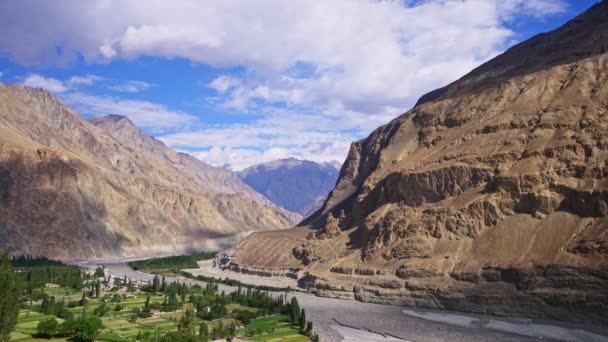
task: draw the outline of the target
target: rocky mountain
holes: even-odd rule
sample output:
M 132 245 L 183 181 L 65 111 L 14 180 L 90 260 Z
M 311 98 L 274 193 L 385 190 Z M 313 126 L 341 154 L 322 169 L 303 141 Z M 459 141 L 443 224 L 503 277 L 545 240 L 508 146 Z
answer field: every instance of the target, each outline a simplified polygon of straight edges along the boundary
M 241 171 L 237 174 L 244 182 L 279 206 L 289 211 L 297 213 L 306 217 L 320 207 L 328 193 L 334 186 L 338 177 L 339 169 L 339 163 L 318 163 L 290 158 L 273 161 L 252 166 Z
M 231 194 L 244 193 L 263 205 L 275 208 L 291 219 L 294 224 L 298 222 L 301 216 L 278 207 L 262 195 L 243 182 L 234 172 L 224 168 L 211 166 L 188 154 L 180 152 L 168 147 L 161 141 L 144 133 L 132 122 L 126 116 L 112 114 L 106 116 L 89 120 L 92 124 L 103 129 L 121 143 L 137 149 L 141 149 L 164 160 L 180 171 L 198 185 L 200 189 L 206 192 Z
M 224 170 L 211 167 L 189 156 L 172 150 L 159 141 L 144 134 L 125 118 L 114 116 L 93 121 L 102 128 L 88 122 L 48 92 L 17 85 L 0 85 L 0 248 L 13 253 L 24 253 L 66 259 L 118 256 L 137 256 L 224 247 L 234 243 L 251 231 L 286 228 L 293 224 L 283 210 L 267 205 L 268 201 L 244 184 L 235 176 Z
M 415 107 L 352 145 L 338 181 L 320 210 L 302 223 L 302 227 L 271 233 L 256 233 L 247 238 L 224 259 L 230 269 L 300 277 L 299 284 L 320 294 L 383 303 L 474 312 L 575 320 L 608 322 L 608 127 L 608 1 L 603 1 L 555 31 L 541 34 L 515 46 L 451 84 L 421 97 Z

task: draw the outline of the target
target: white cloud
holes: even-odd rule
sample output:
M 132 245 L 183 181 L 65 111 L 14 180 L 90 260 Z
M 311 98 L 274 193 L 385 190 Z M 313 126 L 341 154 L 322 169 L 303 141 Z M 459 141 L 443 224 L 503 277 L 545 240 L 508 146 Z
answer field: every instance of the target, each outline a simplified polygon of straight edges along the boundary
M 251 98 L 311 105 L 323 105 L 337 100 L 346 108 L 373 112 L 380 106 L 410 105 L 422 93 L 452 80 L 502 50 L 514 34 L 503 25 L 515 15 L 546 16 L 564 11 L 565 2 L 561 0 L 470 0 L 423 1 L 412 7 L 405 7 L 402 1 L 362 1 L 266 0 L 245 2 L 217 0 L 204 3 L 185 1 L 146 3 L 138 1 L 101 1 L 96 3 L 61 1 L 48 2 L 26 1 L 8 3 L 0 18 L 4 24 L 0 30 L 0 52 L 5 52 L 19 63 L 30 64 L 64 62 L 73 58 L 79 53 L 89 60 L 127 58 L 146 56 L 177 57 L 216 66 L 243 66 L 251 71 L 243 87 L 235 87 L 235 93 L 227 99 L 228 105 L 246 106 Z M 297 69 L 298 63 L 312 66 L 315 76 L 311 79 L 287 76 L 289 70 Z M 230 89 L 217 88 L 224 92 Z
M 155 85 L 154 84 L 142 81 L 130 80 L 132 81 L 127 81 L 123 83 L 115 85 L 109 87 L 109 89 L 116 91 L 123 92 L 136 93 L 142 91 L 151 87 Z
M 0 78 L 2 78 L 3 74 L 3 72 L 0 72 Z
M 83 85 L 90 86 L 99 81 L 103 80 L 103 78 L 99 76 L 90 74 L 89 74 L 85 76 L 73 76 L 65 83 L 67 83 L 71 86 L 76 86 Z
M 254 164 L 267 162 L 280 159 L 291 157 L 304 160 L 310 160 L 318 162 L 328 162 L 344 159 L 344 143 L 348 148 L 349 142 L 343 142 L 341 143 L 333 143 L 332 146 L 321 146 L 318 144 L 303 147 L 291 148 L 275 147 L 263 149 L 243 148 L 221 147 L 213 147 L 209 151 L 195 152 L 191 152 L 192 155 L 214 166 L 223 166 L 227 164 L 233 169 L 238 171 Z M 323 154 L 319 154 L 322 149 Z
M 503 50 L 519 38 L 506 25 L 518 17 L 526 16 L 538 19 L 564 12 L 567 5 L 564 0 L 464 0 L 386 1 L 360 0 L 267 0 L 251 1 L 211 0 L 203 2 L 180 0 L 167 2 L 115 1 L 84 2 L 62 1 L 45 2 L 24 0 L 8 2 L 0 13 L 0 52 L 21 64 L 63 64 L 81 55 L 89 62 L 110 62 L 117 59 L 134 59 L 144 56 L 184 59 L 217 67 L 236 67 L 244 72 L 233 74 L 219 74 L 207 86 L 216 92 L 208 101 L 225 110 L 237 110 L 257 115 L 254 120 L 225 126 L 203 126 L 194 130 L 163 136 L 169 144 L 189 149 L 212 148 L 197 155 L 204 160 L 220 166 L 230 159 L 236 165 L 264 160 L 280 151 L 321 161 L 332 159 L 343 160 L 350 141 L 355 140 L 404 111 L 423 93 L 451 82 Z M 82 101 L 93 110 L 106 113 L 110 103 L 121 103 L 118 107 L 128 109 L 123 100 L 110 98 Z M 136 92 L 147 87 L 127 83 L 111 86 L 115 90 Z M 140 122 L 151 127 L 160 126 L 141 117 Z M 172 112 L 166 107 L 159 112 Z
M 47 78 L 37 74 L 31 74 L 27 76 L 23 82 L 24 85 L 35 88 L 41 88 L 49 91 L 55 93 L 59 93 L 64 92 L 69 89 L 62 81 L 52 78 Z
M 65 95 L 64 100 L 85 115 L 96 116 L 104 116 L 110 114 L 116 114 L 125 115 L 139 127 L 150 131 L 155 134 L 161 134 L 167 130 L 182 129 L 186 128 L 196 123 L 197 119 L 193 116 L 187 113 L 171 110 L 163 105 L 146 101 L 124 99 L 106 96 L 93 96 L 80 93 L 71 93 Z

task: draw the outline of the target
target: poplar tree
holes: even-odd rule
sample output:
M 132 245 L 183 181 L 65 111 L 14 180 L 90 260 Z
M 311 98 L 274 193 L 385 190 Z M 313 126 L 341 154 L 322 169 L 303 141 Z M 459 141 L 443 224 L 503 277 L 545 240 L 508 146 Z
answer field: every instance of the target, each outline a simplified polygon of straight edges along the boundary
M 4 253 L 0 253 L 0 342 L 8 342 L 10 339 L 10 334 L 14 329 L 16 324 L 19 307 L 19 298 L 20 288 L 19 283 L 8 256 Z

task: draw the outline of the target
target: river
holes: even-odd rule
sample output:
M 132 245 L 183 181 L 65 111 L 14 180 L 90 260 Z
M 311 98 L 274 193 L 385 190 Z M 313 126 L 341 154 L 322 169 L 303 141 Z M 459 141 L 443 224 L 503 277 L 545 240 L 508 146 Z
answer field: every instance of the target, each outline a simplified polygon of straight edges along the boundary
M 599 326 L 523 319 L 510 319 L 443 311 L 421 310 L 393 306 L 314 296 L 308 293 L 297 292 L 290 294 L 296 297 L 302 307 L 306 310 L 307 318 L 313 321 L 315 329 L 322 341 L 372 342 L 401 341 L 431 342 L 526 341 L 551 340 L 577 342 L 608 342 L 608 328 Z M 103 264 L 109 274 L 120 277 L 126 276 L 134 280 L 150 281 L 155 275 L 133 270 L 124 261 L 90 261 L 72 263 L 79 266 L 94 268 Z M 204 282 L 183 278 L 166 277 L 168 282 L 177 280 L 190 284 L 204 284 Z M 228 293 L 234 291 L 235 287 L 219 284 L 219 290 Z

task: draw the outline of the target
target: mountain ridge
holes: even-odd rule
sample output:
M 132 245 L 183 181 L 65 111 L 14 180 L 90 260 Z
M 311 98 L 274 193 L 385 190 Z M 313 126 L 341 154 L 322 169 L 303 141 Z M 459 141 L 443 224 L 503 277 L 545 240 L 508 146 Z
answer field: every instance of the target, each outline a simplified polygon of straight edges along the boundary
M 261 204 L 245 192 L 231 193 L 214 193 L 202 187 L 165 159 L 131 144 L 121 142 L 101 128 L 89 123 L 47 91 L 16 85 L 0 85 L 0 181 L 2 191 L 0 209 L 0 245 L 10 253 L 40 255 L 63 259 L 74 259 L 94 257 L 135 256 L 186 251 L 193 249 L 217 249 L 231 245 L 253 230 L 287 228 L 293 224 L 281 210 Z
M 93 118 L 89 120 L 92 124 L 103 129 L 119 141 L 125 144 L 129 144 L 142 149 L 164 159 L 183 173 L 187 175 L 203 189 L 209 192 L 231 194 L 242 192 L 251 197 L 262 205 L 274 207 L 283 212 L 294 224 L 299 222 L 300 216 L 278 207 L 265 197 L 246 184 L 233 172 L 224 168 L 212 166 L 186 153 L 177 151 L 169 147 L 162 141 L 143 132 L 126 116 L 115 114 L 111 114 L 103 117 Z
M 254 189 L 264 195 L 277 205 L 291 211 L 296 212 L 304 217 L 317 209 L 335 183 L 339 171 L 336 167 L 336 163 L 317 163 L 312 161 L 287 158 L 272 161 L 251 166 L 237 173 L 242 180 Z
M 607 40 L 596 41 L 608 35 L 608 2 L 603 1 L 557 30 L 522 43 L 447 86 L 422 97 L 415 107 L 374 131 L 366 138 L 352 144 L 336 185 L 320 209 L 295 228 L 275 233 L 254 233 L 227 254 L 230 269 L 275 272 L 287 269 L 298 275 L 300 285 L 321 295 L 390 304 L 471 312 L 584 321 L 608 322 L 608 221 L 608 67 Z M 564 33 L 575 38 L 562 40 Z

